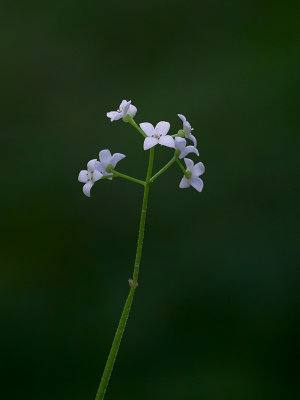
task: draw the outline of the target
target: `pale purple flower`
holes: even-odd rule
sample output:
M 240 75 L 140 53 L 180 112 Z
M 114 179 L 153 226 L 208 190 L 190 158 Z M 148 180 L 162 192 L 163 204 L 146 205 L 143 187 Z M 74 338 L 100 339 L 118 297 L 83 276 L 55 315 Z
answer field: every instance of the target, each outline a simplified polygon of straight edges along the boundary
M 111 155 L 111 152 L 107 149 L 100 151 L 99 156 L 99 158 L 100 162 L 98 162 L 97 167 L 98 171 L 100 171 L 103 176 L 113 175 L 112 174 L 112 173 L 106 171 L 106 168 L 110 165 L 114 168 L 119 161 L 126 157 L 124 154 L 118 153 Z M 107 178 L 110 179 L 111 181 L 111 178 Z
M 132 106 L 131 101 L 123 100 L 120 105 L 118 110 L 116 111 L 112 111 L 107 113 L 107 117 L 111 119 L 111 122 L 118 120 L 127 116 L 128 115 L 129 115 L 133 118 L 134 118 L 137 112 L 137 108 L 133 105 Z
M 87 168 L 87 170 L 81 170 L 78 177 L 79 182 L 84 183 L 83 189 L 83 193 L 88 197 L 90 197 L 90 191 L 95 182 L 99 180 L 103 175 L 98 169 L 100 162 L 95 159 L 88 161 Z
M 194 165 L 194 163 L 191 159 L 185 158 L 184 159 L 186 166 L 186 171 L 190 173 L 190 177 L 188 179 L 185 175 L 182 179 L 179 186 L 181 188 L 187 188 L 191 186 L 192 186 L 199 192 L 201 192 L 203 188 L 203 181 L 198 177 L 201 175 L 205 172 L 205 168 L 202 162 L 200 162 Z
M 174 140 L 171 136 L 167 134 L 170 128 L 170 122 L 161 121 L 154 127 L 151 123 L 145 122 L 140 124 L 141 128 L 147 136 L 144 141 L 144 150 L 147 150 L 158 144 L 172 148 L 174 148 L 175 144 Z
M 179 158 L 181 159 L 183 158 L 187 155 L 191 153 L 195 153 L 198 157 L 199 155 L 199 153 L 195 146 L 188 145 L 190 146 L 186 146 L 186 141 L 184 138 L 180 137 L 175 137 L 175 149 L 178 149 L 180 152 Z
M 192 135 L 191 132 L 193 129 L 190 124 L 187 120 L 185 116 L 181 114 L 177 114 L 179 118 L 183 121 L 183 130 L 185 134 L 185 137 L 193 141 L 195 148 L 197 145 L 197 141 L 195 137 L 195 136 Z

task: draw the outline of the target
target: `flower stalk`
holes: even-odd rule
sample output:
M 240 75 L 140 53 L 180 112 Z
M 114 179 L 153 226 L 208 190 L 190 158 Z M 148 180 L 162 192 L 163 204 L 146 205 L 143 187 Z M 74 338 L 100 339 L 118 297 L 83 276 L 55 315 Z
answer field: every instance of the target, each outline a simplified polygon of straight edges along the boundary
M 128 122 L 136 129 L 141 133 L 144 138 L 148 137 L 147 136 L 144 132 L 134 120 L 133 118 L 129 118 Z
M 113 173 L 113 177 L 120 177 L 128 180 L 142 185 L 143 187 L 145 184 L 145 182 L 141 180 L 137 179 L 127 175 L 120 173 L 119 172 L 112 169 L 109 171 Z
M 176 160 L 177 158 L 175 154 L 174 157 L 159 171 L 150 179 L 150 183 L 151 183 L 167 170 L 170 166 L 171 167 Z
M 182 171 L 187 178 L 189 177 L 186 170 L 185 169 L 181 163 L 179 159 L 176 159 L 176 161 Z
M 150 149 L 149 161 L 146 179 L 144 186 L 144 193 L 141 214 L 139 231 L 137 248 L 133 274 L 133 278 L 129 280 L 130 289 L 115 335 L 107 361 L 104 370 L 102 377 L 96 396 L 95 400 L 103 400 L 115 362 L 123 334 L 125 330 L 128 318 L 130 313 L 135 291 L 138 285 L 138 280 L 139 270 L 142 253 L 143 242 L 145 227 L 147 209 L 151 176 L 153 167 L 154 155 L 154 148 Z

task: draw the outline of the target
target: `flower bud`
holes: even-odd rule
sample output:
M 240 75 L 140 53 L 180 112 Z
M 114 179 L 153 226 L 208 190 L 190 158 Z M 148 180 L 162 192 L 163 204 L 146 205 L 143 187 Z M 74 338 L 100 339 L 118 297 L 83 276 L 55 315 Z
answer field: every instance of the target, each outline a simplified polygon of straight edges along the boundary
M 182 129 L 178 131 L 177 136 L 180 137 L 185 137 L 185 134 L 184 129 L 183 131 Z

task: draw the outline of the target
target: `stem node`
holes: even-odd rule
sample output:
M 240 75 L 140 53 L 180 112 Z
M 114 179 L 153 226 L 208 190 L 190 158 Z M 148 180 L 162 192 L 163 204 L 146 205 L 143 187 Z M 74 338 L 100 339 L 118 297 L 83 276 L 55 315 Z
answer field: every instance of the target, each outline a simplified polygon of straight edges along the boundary
M 129 284 L 130 287 L 137 288 L 138 286 L 138 282 L 136 282 L 132 279 L 130 279 L 128 280 Z

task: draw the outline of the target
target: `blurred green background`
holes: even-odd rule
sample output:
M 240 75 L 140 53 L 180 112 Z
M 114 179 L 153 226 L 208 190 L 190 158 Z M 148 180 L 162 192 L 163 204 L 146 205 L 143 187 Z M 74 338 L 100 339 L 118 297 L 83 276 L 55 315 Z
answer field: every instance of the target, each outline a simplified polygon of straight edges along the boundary
M 109 121 L 105 112 L 116 109 L 122 99 L 131 99 L 138 109 L 136 122 L 168 120 L 175 133 L 182 125 L 176 113 L 185 114 L 195 129 L 201 159 L 206 167 L 203 193 L 178 189 L 181 173 L 174 165 L 151 189 L 141 272 L 133 308 L 107 394 L 107 400 L 179 400 L 290 399 L 295 397 L 297 382 L 297 351 L 296 319 L 299 302 L 297 291 L 298 232 L 296 220 L 299 197 L 297 163 L 299 152 L 299 133 L 296 128 L 298 108 L 299 76 L 297 37 L 296 4 L 266 1 L 103 1 L 46 0 L 29 2 L 2 1 L 0 15 L 2 59 L 0 66 L 2 123 L 1 268 L 1 395 L 2 399 L 85 400 L 94 398 L 113 336 L 128 290 L 127 280 L 132 274 L 142 195 L 142 187 L 119 179 L 95 184 L 90 200 L 82 195 L 82 184 L 77 182 L 78 172 L 104 148 L 128 155 L 119 165 L 121 172 L 144 179 L 148 155 L 142 149 L 142 137 L 128 124 Z M 159 147 L 156 152 L 155 171 L 165 164 L 173 152 Z

